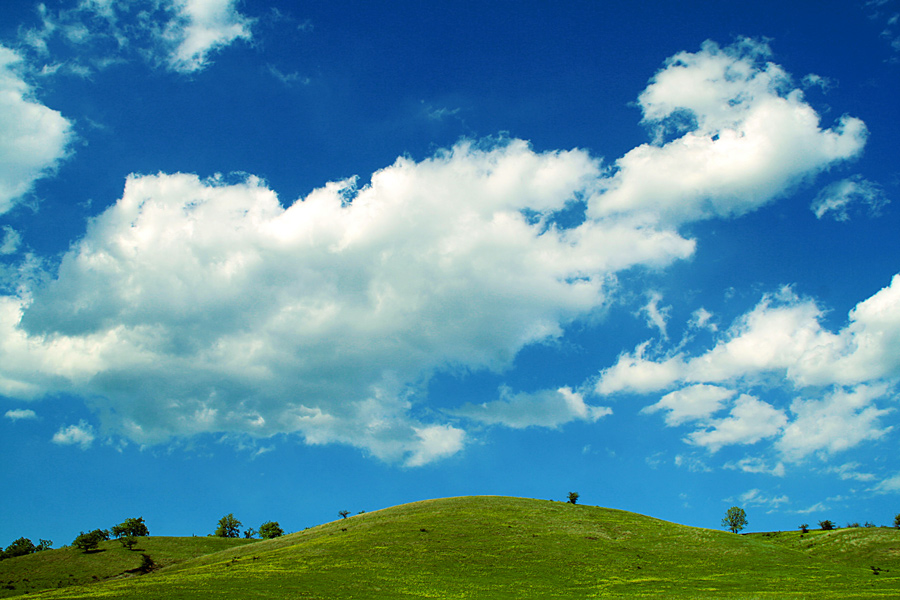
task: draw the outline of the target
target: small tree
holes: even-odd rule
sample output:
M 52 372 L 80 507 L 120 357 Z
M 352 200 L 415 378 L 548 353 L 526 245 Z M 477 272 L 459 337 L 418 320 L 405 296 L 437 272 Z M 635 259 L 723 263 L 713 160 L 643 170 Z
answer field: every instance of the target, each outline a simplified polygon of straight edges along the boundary
M 734 506 L 729 508 L 725 516 L 722 521 L 722 526 L 728 528 L 731 532 L 736 534 L 748 524 L 745 512 L 741 507 Z
M 800 529 L 802 534 L 804 534 L 808 533 L 808 524 L 804 523 L 799 526 Z
M 829 520 L 822 520 L 824 521 L 819 521 L 819 525 L 822 530 L 833 530 L 834 528 L 834 523 Z
M 120 543 L 128 550 L 132 550 L 135 545 L 139 542 L 137 537 L 133 535 L 128 534 L 119 538 Z
M 568 495 L 568 503 L 575 504 L 576 504 L 580 496 L 579 493 L 575 492 L 569 492 Z
M 85 553 L 98 548 L 99 543 L 102 539 L 102 535 L 100 534 L 100 530 L 95 530 L 88 533 L 80 532 L 71 545 Z
M 284 533 L 283 529 L 279 526 L 278 522 L 270 521 L 260 525 L 259 535 L 264 539 L 271 539 L 282 536 Z
M 119 538 L 123 536 L 132 536 L 136 537 L 149 535 L 149 531 L 142 517 L 137 518 L 127 518 L 124 522 L 114 526 L 111 530 L 113 537 Z
M 247 529 L 246 529 L 243 534 L 245 539 L 251 539 L 255 537 L 257 533 L 255 529 L 251 527 Z
M 36 552 L 53 549 L 52 548 L 53 541 L 49 540 L 40 539 L 38 546 L 35 549 Z
M 894 519 L 894 527 L 896 528 L 900 528 L 900 514 L 897 514 Z
M 346 519 L 350 513 L 350 512 L 346 510 L 342 510 L 338 512 L 339 516 L 340 516 L 344 519 Z
M 240 528 L 243 524 L 238 520 L 237 520 L 231 512 L 229 514 L 221 518 L 218 523 L 218 526 L 215 532 L 215 536 L 230 538 L 235 538 L 239 537 Z

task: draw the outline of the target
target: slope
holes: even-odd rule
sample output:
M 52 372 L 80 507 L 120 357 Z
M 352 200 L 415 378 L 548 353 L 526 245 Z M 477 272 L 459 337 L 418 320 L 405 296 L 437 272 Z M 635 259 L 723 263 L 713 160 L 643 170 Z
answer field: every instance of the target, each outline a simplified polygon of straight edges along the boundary
M 491 598 L 656 597 L 677 598 L 857 598 L 898 597 L 900 580 L 842 560 L 827 552 L 820 556 L 755 537 L 678 525 L 624 511 L 546 501 L 498 497 L 464 497 L 420 502 L 360 515 L 273 540 L 263 541 L 186 561 L 148 575 L 43 593 L 40 598 L 102 598 L 183 599 L 238 597 L 243 598 Z M 886 573 L 900 571 L 897 556 L 886 553 L 881 562 Z M 892 544 L 900 547 L 900 534 L 893 532 Z

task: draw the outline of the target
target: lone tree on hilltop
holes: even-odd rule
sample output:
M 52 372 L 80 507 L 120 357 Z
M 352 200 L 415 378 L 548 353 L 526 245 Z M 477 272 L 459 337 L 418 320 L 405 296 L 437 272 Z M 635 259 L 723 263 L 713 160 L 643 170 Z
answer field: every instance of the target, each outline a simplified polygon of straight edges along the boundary
M 833 530 L 834 528 L 834 524 L 832 521 L 825 519 L 827 520 L 819 521 L 819 525 L 822 530 Z
M 149 536 L 149 531 L 142 517 L 137 518 L 127 518 L 124 522 L 114 526 L 111 530 L 113 537 L 118 538 L 125 536 L 139 537 L 142 536 Z
M 568 503 L 575 504 L 577 504 L 577 502 L 580 496 L 579 493 L 575 492 L 569 492 L 568 495 Z
M 239 537 L 242 524 L 239 520 L 235 518 L 233 514 L 229 512 L 229 514 L 221 518 L 218 523 L 218 526 L 215 532 L 215 536 L 219 537 L 234 538 Z
M 269 521 L 262 524 L 259 529 L 259 535 L 264 539 L 271 539 L 282 536 L 284 533 L 283 529 L 279 526 L 278 522 L 273 521 Z
M 346 510 L 342 510 L 338 512 L 339 516 L 340 516 L 344 519 L 346 519 L 350 513 L 350 512 Z
M 748 523 L 745 512 L 741 507 L 734 506 L 729 508 L 725 516 L 722 521 L 722 526 L 728 528 L 731 532 L 736 534 L 744 528 Z

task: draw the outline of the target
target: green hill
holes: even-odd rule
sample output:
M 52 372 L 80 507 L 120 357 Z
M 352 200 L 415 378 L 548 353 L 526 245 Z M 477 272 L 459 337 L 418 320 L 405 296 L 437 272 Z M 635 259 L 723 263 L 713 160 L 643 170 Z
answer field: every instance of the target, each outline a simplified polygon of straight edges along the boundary
M 124 577 L 29 595 L 40 598 L 134 598 L 149 599 L 248 598 L 316 598 L 333 600 L 355 598 L 560 598 L 605 597 L 714 598 L 900 598 L 900 530 L 854 529 L 825 532 L 740 535 L 679 525 L 623 511 L 547 501 L 499 497 L 466 497 L 419 502 L 351 517 L 277 539 L 244 544 L 178 562 L 145 575 Z M 157 560 L 149 540 L 165 540 L 205 540 L 209 538 L 149 538 L 145 553 Z M 80 562 L 104 558 L 100 554 L 78 556 Z M 75 560 L 68 550 L 47 553 L 67 552 L 62 562 Z

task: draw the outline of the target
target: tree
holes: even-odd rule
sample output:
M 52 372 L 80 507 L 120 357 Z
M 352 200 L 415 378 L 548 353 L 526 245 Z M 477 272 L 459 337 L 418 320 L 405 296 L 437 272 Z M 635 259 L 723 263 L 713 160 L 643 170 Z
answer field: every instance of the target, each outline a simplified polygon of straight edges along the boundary
M 102 532 L 99 530 L 95 530 L 88 533 L 82 532 L 76 537 L 72 544 L 76 548 L 86 553 L 92 550 L 97 549 L 102 538 Z
M 257 533 L 255 529 L 251 527 L 244 531 L 244 538 L 249 539 L 251 539 L 255 537 Z
M 279 526 L 278 522 L 268 521 L 260 526 L 259 535 L 264 539 L 271 539 L 282 536 L 284 533 L 283 529 Z
M 123 536 L 131 536 L 136 537 L 149 535 L 149 531 L 142 517 L 137 518 L 127 518 L 124 522 L 114 526 L 112 529 L 112 534 L 115 538 L 119 538 Z
M 2 558 L 12 558 L 27 555 L 37 551 L 37 549 L 29 538 L 20 537 L 20 538 L 12 542 L 2 553 Z
M 832 521 L 825 519 L 827 520 L 819 521 L 819 525 L 822 530 L 832 530 L 834 529 L 834 525 Z
M 53 549 L 52 548 L 53 541 L 49 540 L 40 539 L 38 546 L 35 548 L 35 552 Z
M 568 503 L 575 504 L 576 504 L 580 496 L 579 493 L 575 492 L 569 492 L 568 495 Z
M 137 543 L 138 539 L 135 535 L 126 534 L 119 538 L 119 540 L 124 547 L 129 550 L 132 550 Z
M 900 528 L 900 514 L 897 514 L 894 519 L 894 527 L 896 528 Z
M 229 514 L 221 518 L 218 523 L 218 526 L 215 532 L 215 536 L 230 538 L 235 538 L 239 537 L 239 533 L 242 523 L 234 517 L 232 513 Z
M 340 516 L 344 519 L 346 519 L 350 513 L 350 512 L 346 510 L 342 510 L 338 512 L 339 516 Z
M 804 534 L 808 533 L 808 524 L 804 523 L 799 526 L 802 534 Z
M 732 533 L 737 533 L 743 529 L 748 523 L 745 512 L 741 507 L 734 506 L 729 508 L 725 516 L 722 521 L 722 526 L 729 528 Z

